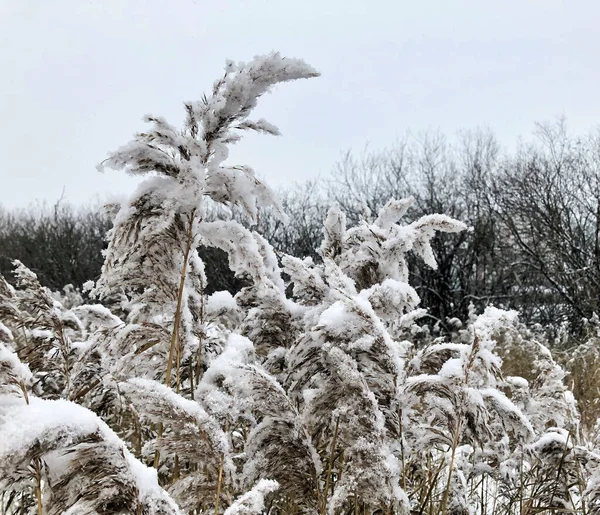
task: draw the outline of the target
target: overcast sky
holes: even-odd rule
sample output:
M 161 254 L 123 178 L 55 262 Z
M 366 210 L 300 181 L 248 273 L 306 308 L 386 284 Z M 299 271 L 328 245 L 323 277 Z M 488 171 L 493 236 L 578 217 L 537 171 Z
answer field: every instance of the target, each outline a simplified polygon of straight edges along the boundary
M 580 134 L 600 124 L 600 54 L 600 1 L 554 0 L 393 0 L 248 0 L 242 1 L 214 0 L 0 0 L 0 204 L 8 207 L 23 206 L 37 200 L 56 201 L 64 188 L 68 201 L 83 203 L 133 191 L 135 181 L 118 172 L 97 173 L 95 165 L 144 126 L 140 118 L 147 113 L 161 115 L 178 125 L 182 119 L 182 101 L 199 99 L 221 73 L 226 58 L 242 61 L 275 49 L 288 56 L 303 58 L 322 73 L 321 78 L 281 85 L 260 101 L 257 114 L 280 127 L 282 137 L 250 136 L 231 154 L 236 163 L 249 164 L 274 187 L 328 173 L 344 149 L 387 146 L 407 133 L 437 128 L 450 136 L 463 127 L 490 126 L 505 145 L 531 132 L 534 123 L 564 115 L 572 132 Z

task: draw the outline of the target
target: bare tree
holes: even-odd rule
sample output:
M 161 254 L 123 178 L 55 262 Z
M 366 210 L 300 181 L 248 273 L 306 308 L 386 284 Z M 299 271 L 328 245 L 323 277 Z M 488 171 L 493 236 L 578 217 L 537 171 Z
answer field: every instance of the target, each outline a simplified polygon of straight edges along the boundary
M 574 139 L 568 136 L 564 122 L 538 125 L 536 144 L 522 148 L 515 157 L 506 161 L 500 175 L 492 182 L 498 217 L 509 231 L 507 244 L 518 251 L 512 264 L 514 298 L 529 315 L 530 319 L 545 324 L 567 324 L 573 329 L 580 327 L 583 319 L 598 311 L 600 298 L 600 139 L 597 133 L 584 138 Z
M 58 202 L 52 207 L 42 205 L 12 212 L 4 210 L 0 211 L 0 273 L 8 277 L 12 268 L 12 260 L 18 259 L 31 268 L 38 276 L 42 284 L 53 289 L 59 289 L 68 284 L 79 287 L 86 281 L 98 276 L 103 259 L 104 237 L 111 224 L 110 219 L 101 210 L 93 208 L 76 208 L 64 202 Z

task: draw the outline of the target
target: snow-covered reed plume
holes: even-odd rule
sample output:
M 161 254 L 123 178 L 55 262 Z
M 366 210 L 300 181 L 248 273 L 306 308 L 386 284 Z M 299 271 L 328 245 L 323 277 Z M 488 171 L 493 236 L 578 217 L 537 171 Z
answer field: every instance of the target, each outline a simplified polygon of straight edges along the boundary
M 185 380 L 191 381 L 195 370 L 201 367 L 201 350 L 199 342 L 203 335 L 203 289 L 207 280 L 196 249 L 199 244 L 219 247 L 228 252 L 233 270 L 261 280 L 263 267 L 255 237 L 240 224 L 232 220 L 211 222 L 204 220 L 207 207 L 212 202 L 241 207 L 250 218 L 255 218 L 259 207 L 271 207 L 284 216 L 273 192 L 258 180 L 249 165 L 225 165 L 229 147 L 241 138 L 241 132 L 250 130 L 273 135 L 279 134 L 277 127 L 262 119 L 252 121 L 249 117 L 259 98 L 278 83 L 317 76 L 315 70 L 300 60 L 285 58 L 274 52 L 245 63 L 228 62 L 223 76 L 214 83 L 211 93 L 199 101 L 185 103 L 186 120 L 180 130 L 159 117 L 146 116 L 151 129 L 137 134 L 133 140 L 110 155 L 101 168 L 122 169 L 133 175 L 148 176 L 131 199 L 119 207 L 109 236 L 104 269 L 94 291 L 101 300 L 122 293 L 128 323 L 141 325 L 153 334 L 152 360 L 136 346 L 128 345 L 128 334 L 115 351 L 116 373 L 124 356 L 137 375 L 163 378 L 167 385 L 173 384 L 173 366 L 178 389 Z M 110 339 L 105 343 L 109 352 L 112 345 Z M 163 362 L 157 368 L 154 360 Z

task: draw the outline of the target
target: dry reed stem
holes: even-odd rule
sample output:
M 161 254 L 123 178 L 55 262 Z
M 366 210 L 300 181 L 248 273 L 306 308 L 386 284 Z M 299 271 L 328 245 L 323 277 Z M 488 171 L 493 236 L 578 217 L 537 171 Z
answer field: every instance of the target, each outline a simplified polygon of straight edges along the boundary
M 36 486 L 37 511 L 38 515 L 43 515 L 42 489 L 41 486 L 41 474 L 40 459 L 35 457 L 34 462 L 34 466 Z
M 222 485 L 223 474 L 224 458 L 224 454 L 221 458 L 219 469 L 218 481 L 217 488 L 215 506 L 215 515 L 218 515 L 219 504 Z
M 190 250 L 193 237 L 193 223 L 195 211 L 194 209 L 189 218 L 189 225 L 187 233 L 186 244 L 183 263 L 181 272 L 177 298 L 177 302 L 174 320 L 174 325 L 170 343 L 170 347 L 165 380 L 166 386 L 170 386 L 172 364 L 175 351 L 175 346 L 179 333 L 179 328 L 181 316 L 181 308 L 188 263 Z
M 321 511 L 323 515 L 326 514 L 328 493 L 330 484 L 333 466 L 335 454 L 335 450 L 337 442 L 338 433 L 340 416 L 338 415 L 336 422 L 334 433 L 331 446 L 329 463 L 326 478 L 324 493 L 322 503 L 322 511 Z

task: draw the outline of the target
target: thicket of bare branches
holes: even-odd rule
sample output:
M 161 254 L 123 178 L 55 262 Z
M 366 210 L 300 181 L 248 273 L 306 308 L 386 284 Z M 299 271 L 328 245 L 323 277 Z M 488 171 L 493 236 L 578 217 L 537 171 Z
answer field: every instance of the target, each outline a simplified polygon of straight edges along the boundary
M 329 205 L 336 202 L 354 222 L 381 208 L 387 198 L 415 197 L 412 218 L 433 212 L 444 212 L 470 225 L 472 231 L 433 242 L 438 269 L 433 271 L 415 260 L 410 263 L 414 286 L 429 309 L 432 324 L 438 323 L 445 332 L 451 329 L 450 319 L 467 317 L 471 302 L 480 310 L 489 304 L 518 309 L 524 321 L 553 327 L 554 338 L 566 333 L 576 336 L 582 331 L 582 318 L 590 318 L 600 306 L 600 137 L 597 132 L 579 137 L 569 136 L 564 122 L 539 125 L 531 142 L 521 144 L 514 153 L 504 152 L 492 133 L 486 130 L 465 132 L 451 142 L 439 133 L 407 138 L 390 148 L 345 154 L 328 179 L 292 186 L 280 192 L 283 207 L 290 216 L 287 225 L 265 211 L 253 222 L 237 217 L 267 238 L 278 252 L 319 259 L 315 251 L 320 241 L 320 229 Z M 66 204 L 42 211 L 0 212 L 0 262 L 3 274 L 10 276 L 10 259 L 19 259 L 38 273 L 41 283 L 56 290 L 70 283 L 77 287 L 99 275 L 104 234 L 111 222 L 107 214 L 94 210 L 77 211 Z M 225 289 L 235 294 L 243 285 L 226 266 L 225 255 L 218 249 L 203 247 L 199 251 L 211 277 L 208 293 Z
M 98 276 L 103 260 L 102 251 L 105 246 L 105 235 L 112 224 L 101 208 L 77 207 L 60 199 L 55 205 L 40 205 L 11 211 L 0 208 L 0 273 L 6 277 L 11 277 L 12 259 L 18 259 L 25 263 L 36 273 L 43 284 L 53 290 L 59 290 L 69 284 L 80 288 L 83 283 Z

